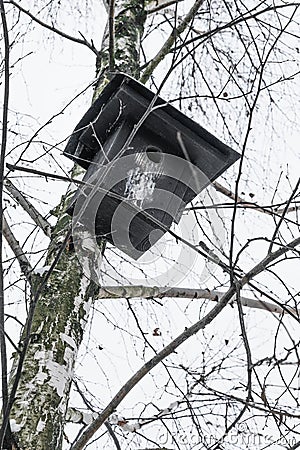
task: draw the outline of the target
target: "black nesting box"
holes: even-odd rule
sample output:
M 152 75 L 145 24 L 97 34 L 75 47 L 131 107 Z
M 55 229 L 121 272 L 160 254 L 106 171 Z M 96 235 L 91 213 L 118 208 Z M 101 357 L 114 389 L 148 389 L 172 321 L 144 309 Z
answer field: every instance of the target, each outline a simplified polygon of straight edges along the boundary
M 84 181 L 89 185 L 89 180 L 93 180 L 93 187 L 98 176 L 97 185 L 101 192 L 101 202 L 91 201 L 88 208 L 94 208 L 95 234 L 99 238 L 103 237 L 136 260 L 152 246 L 171 226 L 173 221 L 179 222 L 185 206 L 205 187 L 220 175 L 239 158 L 239 154 L 219 140 L 199 125 L 135 80 L 123 74 L 116 74 L 77 125 L 65 148 L 64 155 L 75 161 L 86 170 Z M 75 204 L 82 195 L 82 190 L 77 190 L 68 213 L 73 214 Z M 84 199 L 90 195 L 91 190 L 84 192 Z

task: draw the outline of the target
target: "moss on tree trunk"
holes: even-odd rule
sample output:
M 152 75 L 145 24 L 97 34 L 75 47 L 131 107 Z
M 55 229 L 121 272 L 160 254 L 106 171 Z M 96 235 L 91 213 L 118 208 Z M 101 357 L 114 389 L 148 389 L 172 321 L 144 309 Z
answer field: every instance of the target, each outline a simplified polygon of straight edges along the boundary
M 48 450 L 61 450 L 66 413 L 73 374 L 78 348 L 82 340 L 90 306 L 98 290 L 98 286 L 88 280 L 84 274 L 72 247 L 67 245 L 37 302 L 31 330 L 31 337 L 10 418 L 15 437 L 21 449 Z M 135 0 L 116 0 L 115 19 L 115 69 L 137 77 L 139 70 L 139 55 L 140 43 L 145 17 L 143 2 Z M 65 212 L 71 193 L 62 198 L 61 204 L 57 207 L 58 219 L 49 248 L 46 264 L 51 264 L 71 224 L 71 219 Z M 108 79 L 108 33 L 105 33 L 101 55 L 97 62 L 97 71 L 102 74 L 97 83 L 94 98 L 98 96 Z M 15 355 L 14 367 L 17 363 L 18 355 Z

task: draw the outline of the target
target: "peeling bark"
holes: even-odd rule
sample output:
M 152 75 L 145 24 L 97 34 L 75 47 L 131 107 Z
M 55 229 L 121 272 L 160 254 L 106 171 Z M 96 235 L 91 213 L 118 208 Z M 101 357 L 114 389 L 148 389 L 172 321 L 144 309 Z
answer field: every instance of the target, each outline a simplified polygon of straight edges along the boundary
M 27 448 L 56 450 L 61 448 L 65 418 L 73 373 L 78 348 L 81 343 L 90 305 L 97 289 L 83 274 L 74 252 L 67 248 L 53 272 L 45 289 L 37 304 L 31 330 L 31 340 L 24 363 L 22 375 L 11 414 L 12 423 L 20 448 Z M 63 213 L 58 221 L 52 240 L 46 264 L 51 264 L 60 243 L 70 222 L 70 217 Z M 63 199 L 63 205 L 67 204 L 68 197 Z M 21 347 L 23 336 L 20 342 Z
M 10 415 L 10 421 L 14 435 L 20 449 L 61 450 L 69 396 L 78 348 L 82 340 L 90 306 L 97 295 L 98 287 L 85 277 L 71 244 L 64 251 L 37 303 L 30 334 L 31 338 L 16 396 Z M 115 21 L 115 69 L 137 77 L 139 69 L 139 57 L 140 39 L 143 29 L 143 24 L 146 17 L 143 2 L 135 0 L 120 0 L 116 2 Z M 53 232 L 45 265 L 51 265 L 72 221 L 65 211 L 72 195 L 71 191 L 63 197 L 55 212 L 59 218 Z M 94 98 L 98 96 L 109 78 L 107 71 L 108 63 L 108 36 L 106 32 L 100 59 L 97 62 L 97 70 L 101 75 L 96 86 Z M 14 369 L 18 361 L 18 355 L 15 354 Z M 11 380 L 11 384 L 15 377 L 13 368 Z M 20 338 L 20 347 L 24 337 Z

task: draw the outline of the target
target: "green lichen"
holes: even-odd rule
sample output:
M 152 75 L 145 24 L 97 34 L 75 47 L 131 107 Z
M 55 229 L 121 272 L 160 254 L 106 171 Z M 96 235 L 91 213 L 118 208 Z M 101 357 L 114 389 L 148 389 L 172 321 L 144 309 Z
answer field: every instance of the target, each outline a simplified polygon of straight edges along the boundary
M 140 51 L 141 39 L 144 29 L 144 23 L 146 18 L 146 14 L 143 1 L 130 0 L 122 0 L 116 3 L 115 28 L 115 36 L 114 61 L 115 65 L 112 72 L 123 72 L 137 79 L 139 78 L 140 72 Z M 106 29 L 105 35 L 103 41 L 103 47 L 97 60 L 97 73 L 101 74 L 95 87 L 94 100 L 98 97 L 102 90 L 111 78 L 111 74 L 108 73 L 109 61 L 109 44 L 108 29 Z
M 55 363 L 63 367 L 67 365 L 64 359 L 65 350 L 68 345 L 61 339 L 60 334 L 65 332 L 67 325 L 70 330 L 69 334 L 79 347 L 84 332 L 80 322 L 86 314 L 82 304 L 88 299 L 95 286 L 89 288 L 83 293 L 82 303 L 77 311 L 74 302 L 79 295 L 82 278 L 82 271 L 75 255 L 69 255 L 65 252 L 59 262 L 37 304 L 31 330 L 31 340 L 23 368 L 23 372 L 14 406 L 11 415 L 19 423 L 20 418 L 24 423 L 19 437 L 21 443 L 30 441 L 33 449 L 43 449 L 56 450 L 60 448 L 62 437 L 61 429 L 64 423 L 64 416 L 67 403 L 57 392 L 55 388 L 49 384 L 49 375 L 46 364 L 44 369 L 45 379 L 43 383 L 32 387 L 32 394 L 28 387 L 32 383 L 38 382 L 39 363 L 36 358 L 37 352 L 53 353 L 50 363 Z M 45 409 L 49 412 L 45 422 L 45 430 L 40 433 L 33 433 Z M 71 377 L 66 381 L 65 392 L 67 398 L 70 387 Z M 23 408 L 21 403 L 28 398 L 29 405 Z M 18 416 L 22 411 L 22 417 Z M 43 442 L 47 444 L 43 447 Z
M 62 333 L 71 338 L 78 348 L 82 340 L 87 313 L 86 305 L 97 295 L 98 286 L 86 279 L 71 243 L 68 243 L 39 298 L 35 310 L 30 335 L 31 339 L 25 359 L 17 393 L 10 417 L 22 428 L 15 434 L 21 450 L 61 450 L 65 417 L 72 378 L 71 370 L 75 364 L 76 353 L 62 337 Z M 139 70 L 139 49 L 145 15 L 143 2 L 135 0 L 118 0 L 116 4 L 115 31 L 115 71 L 119 70 L 138 78 Z M 59 205 L 51 213 L 59 218 L 52 234 L 46 264 L 49 265 L 53 262 L 71 224 L 71 219 L 66 211 L 73 194 L 71 190 L 63 196 Z M 101 74 L 95 88 L 95 99 L 111 76 L 105 70 L 108 66 L 107 39 L 106 35 L 101 56 L 97 61 L 97 69 Z M 70 370 L 62 394 L 55 386 L 51 377 L 50 363 L 61 370 Z M 41 278 L 35 275 L 34 290 L 38 288 Z M 71 356 L 69 368 L 67 364 L 66 355 Z M 14 364 L 16 368 L 18 357 L 16 353 Z M 75 167 L 73 176 L 77 175 Z M 45 354 L 45 361 L 41 358 Z

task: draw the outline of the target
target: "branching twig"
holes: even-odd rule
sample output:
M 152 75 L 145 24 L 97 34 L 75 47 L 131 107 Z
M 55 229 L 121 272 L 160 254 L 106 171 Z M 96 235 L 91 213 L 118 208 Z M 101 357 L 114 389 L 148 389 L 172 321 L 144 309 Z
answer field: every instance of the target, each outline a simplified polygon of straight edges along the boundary
M 226 398 L 232 402 L 236 401 L 236 402 L 245 404 L 248 409 L 252 408 L 265 413 L 271 413 L 280 417 L 284 416 L 293 418 L 300 419 L 300 414 L 295 414 L 285 410 L 281 409 L 279 404 L 273 407 L 266 408 L 264 404 L 256 402 L 252 400 L 247 400 L 241 397 L 238 397 L 234 395 L 220 391 L 216 389 L 209 386 L 205 383 L 204 388 L 213 393 L 220 398 Z
M 236 200 L 232 206 L 235 207 L 240 206 L 243 208 L 252 209 L 256 211 L 270 216 L 274 216 L 279 217 L 282 221 L 286 214 L 292 212 L 299 210 L 299 206 L 289 207 L 290 201 L 288 203 L 284 208 L 276 210 L 272 210 L 273 206 L 266 207 L 262 207 L 252 202 L 248 202 L 238 195 L 237 194 Z M 221 193 L 225 196 L 235 201 L 235 194 L 230 190 L 225 187 L 218 182 L 214 181 L 212 185 L 217 191 Z M 193 207 L 189 209 L 197 210 L 197 207 Z M 291 221 L 287 218 L 286 219 L 287 221 Z
M 177 46 L 177 50 L 184 48 L 191 44 L 193 44 L 198 41 L 202 41 L 212 37 L 217 34 L 227 29 L 235 26 L 241 23 L 256 19 L 260 16 L 274 10 L 275 11 L 285 8 L 289 8 L 293 6 L 299 7 L 299 2 L 289 2 L 285 4 L 268 6 L 260 11 L 254 12 L 257 8 L 257 4 L 253 9 L 248 9 L 246 13 L 242 14 L 228 22 L 223 25 L 217 27 L 209 30 L 202 33 L 195 33 L 199 35 L 188 40 L 184 43 Z M 169 50 L 171 53 L 174 49 L 170 48 Z M 194 29 L 191 30 L 195 31 Z
M 290 204 L 293 199 L 299 188 L 300 182 L 300 178 L 299 178 L 284 208 L 283 209 L 280 219 L 274 231 L 269 248 L 269 252 L 271 252 L 273 247 L 274 242 L 277 234 L 287 212 Z
M 26 198 L 13 184 L 10 180 L 6 179 L 5 182 L 5 187 L 7 190 L 29 215 L 38 226 L 42 229 L 46 236 L 51 237 L 51 225 L 36 209 Z
M 215 307 L 204 317 L 183 332 L 176 338 L 142 366 L 123 386 L 95 421 L 89 426 L 72 446 L 70 450 L 82 450 L 89 440 L 113 412 L 121 402 L 143 377 L 148 374 L 151 370 L 172 353 L 185 341 L 212 322 L 230 301 L 236 292 L 236 288 L 233 284 L 219 301 Z M 262 261 L 255 266 L 240 280 L 239 285 L 241 287 L 248 283 L 249 280 L 266 269 L 268 265 L 280 257 L 300 244 L 300 237 L 291 242 L 286 246 L 279 249 L 271 254 L 267 255 Z
M 43 27 L 57 34 L 62 37 L 67 39 L 73 42 L 78 43 L 87 47 L 91 50 L 98 56 L 99 54 L 98 50 L 94 47 L 93 43 L 89 43 L 84 37 L 84 39 L 80 39 L 67 34 L 56 28 L 52 25 L 49 25 L 39 19 L 33 14 L 29 11 L 25 9 L 19 4 L 13 0 L 10 0 L 9 3 L 13 5 L 17 8 L 23 13 L 30 17 L 33 21 L 37 23 Z

